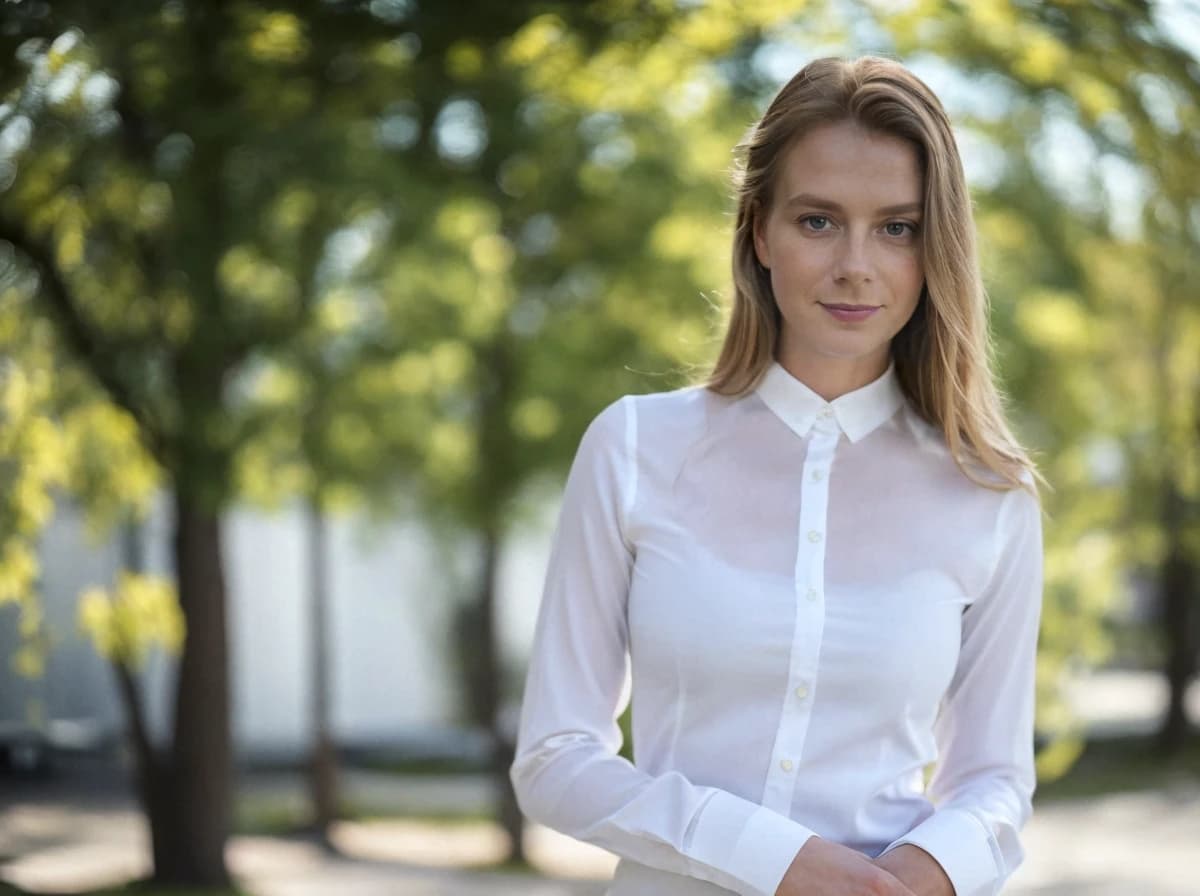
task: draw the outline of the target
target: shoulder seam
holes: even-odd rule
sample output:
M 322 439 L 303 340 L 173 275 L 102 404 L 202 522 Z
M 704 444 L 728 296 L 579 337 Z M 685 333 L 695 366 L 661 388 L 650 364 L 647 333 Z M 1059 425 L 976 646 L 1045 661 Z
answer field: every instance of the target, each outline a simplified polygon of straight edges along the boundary
M 626 395 L 621 400 L 625 410 L 625 426 L 623 451 L 626 470 L 622 499 L 622 519 L 621 532 L 626 546 L 632 553 L 634 548 L 628 536 L 630 520 L 632 516 L 638 487 L 637 442 L 637 415 L 633 395 Z

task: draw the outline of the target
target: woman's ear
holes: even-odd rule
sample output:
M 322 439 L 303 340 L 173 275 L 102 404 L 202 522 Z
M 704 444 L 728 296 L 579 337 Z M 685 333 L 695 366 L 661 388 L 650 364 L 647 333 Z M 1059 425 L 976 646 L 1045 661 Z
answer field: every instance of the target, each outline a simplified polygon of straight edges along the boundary
M 761 205 L 756 204 L 753 208 L 752 216 L 752 230 L 755 253 L 759 264 L 766 270 L 770 270 L 770 254 L 763 230 L 765 217 Z

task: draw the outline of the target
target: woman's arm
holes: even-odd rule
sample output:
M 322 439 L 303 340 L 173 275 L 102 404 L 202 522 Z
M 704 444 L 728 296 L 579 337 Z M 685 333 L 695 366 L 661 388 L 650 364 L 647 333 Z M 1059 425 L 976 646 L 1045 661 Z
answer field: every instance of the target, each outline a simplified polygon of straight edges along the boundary
M 961 650 L 956 670 L 934 728 L 940 756 L 928 790 L 937 810 L 909 833 L 888 846 L 877 862 L 896 869 L 899 861 L 920 867 L 921 857 L 887 858 L 889 852 L 905 844 L 915 845 L 937 861 L 952 884 L 954 896 L 994 896 L 1025 856 L 1018 836 L 1030 814 L 1035 781 L 1033 738 L 1036 648 L 1043 588 L 1043 549 L 1040 505 L 1030 493 L 1019 489 L 1005 494 L 997 519 L 994 569 L 987 589 L 964 611 Z M 926 892 L 909 883 L 920 896 Z
M 890 849 L 875 860 L 877 866 L 887 871 L 910 888 L 914 896 L 955 896 L 954 887 L 942 866 L 931 855 L 915 845 L 906 843 Z
M 859 852 L 837 843 L 814 836 L 801 848 L 775 896 L 933 896 L 934 890 L 918 890 L 898 875 L 900 871 L 883 866 L 884 862 L 874 862 Z M 899 867 L 906 871 L 917 871 L 911 877 L 923 883 L 928 869 L 912 868 L 905 863 Z M 911 849 L 917 851 L 915 847 L 903 846 L 889 854 L 893 856 Z
M 523 699 L 515 760 L 509 772 L 522 810 L 531 819 L 645 865 L 704 880 L 746 896 L 773 896 L 792 861 L 813 832 L 789 818 L 721 789 L 695 784 L 676 771 L 652 777 L 616 754 L 622 739 L 616 720 L 627 702 L 627 602 L 634 552 L 626 536 L 626 521 L 637 487 L 635 463 L 636 417 L 632 398 L 610 404 L 588 427 L 571 467 L 551 550 Z

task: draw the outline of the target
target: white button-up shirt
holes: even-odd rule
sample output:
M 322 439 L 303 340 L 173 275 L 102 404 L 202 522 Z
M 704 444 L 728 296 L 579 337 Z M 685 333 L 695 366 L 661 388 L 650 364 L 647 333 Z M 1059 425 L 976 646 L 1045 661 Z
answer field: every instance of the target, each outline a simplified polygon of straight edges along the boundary
M 828 403 L 774 362 L 756 390 L 734 400 L 698 387 L 618 399 L 599 414 L 584 434 L 569 475 L 551 550 L 526 684 L 511 779 L 527 817 L 620 856 L 609 896 L 773 896 L 792 859 L 811 835 L 824 837 L 874 857 L 903 842 L 919 845 L 943 865 L 959 896 L 995 894 L 1023 858 L 1019 832 L 1031 812 L 1035 657 L 1042 589 L 1042 535 L 1039 502 L 1025 489 L 996 492 L 973 483 L 958 470 L 938 432 L 918 418 L 899 388 L 893 365 L 880 379 Z M 621 757 L 618 718 L 632 699 L 633 764 Z M 927 788 L 923 770 L 937 762 Z

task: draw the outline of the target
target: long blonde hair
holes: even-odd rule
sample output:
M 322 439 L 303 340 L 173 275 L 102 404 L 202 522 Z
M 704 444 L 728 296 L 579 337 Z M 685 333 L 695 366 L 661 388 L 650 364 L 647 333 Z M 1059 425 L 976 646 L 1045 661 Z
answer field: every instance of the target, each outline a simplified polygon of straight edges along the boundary
M 1042 480 L 1033 461 L 1011 433 L 992 371 L 992 348 L 987 331 L 987 300 L 976 255 L 974 222 L 963 168 L 947 115 L 938 99 L 922 81 L 896 61 L 873 55 L 850 60 L 827 56 L 808 63 L 779 91 L 762 117 L 738 146 L 738 162 L 734 170 L 737 211 L 732 253 L 733 302 L 727 327 L 715 367 L 702 385 L 718 394 L 738 396 L 754 388 L 774 359 L 781 330 L 781 316 L 771 288 L 769 271 L 758 262 L 754 247 L 755 220 L 769 209 L 784 154 L 801 136 L 818 125 L 848 120 L 880 133 L 904 138 L 917 146 L 924 174 L 923 256 L 925 283 L 914 315 L 893 339 L 891 348 L 899 384 L 917 414 L 941 432 L 957 465 L 972 481 L 997 490 L 1031 486 L 1031 480 Z

